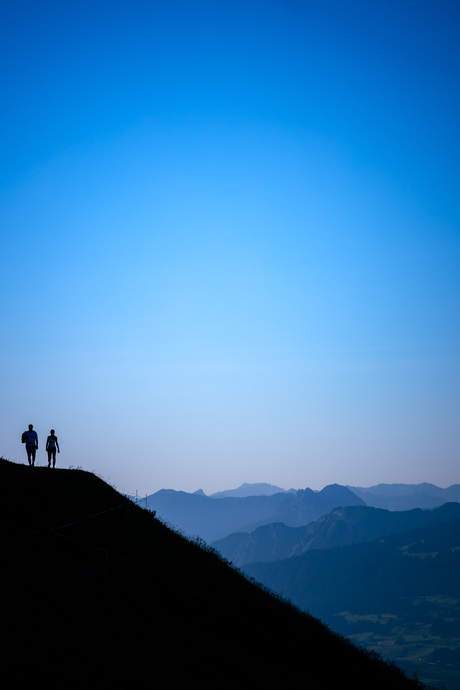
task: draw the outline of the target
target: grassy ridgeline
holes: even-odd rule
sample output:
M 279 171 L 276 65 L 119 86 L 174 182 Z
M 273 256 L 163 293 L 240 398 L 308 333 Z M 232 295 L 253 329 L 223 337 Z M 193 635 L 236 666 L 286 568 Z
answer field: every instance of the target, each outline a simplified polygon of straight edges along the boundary
M 361 651 L 316 621 L 248 581 L 213 552 L 175 533 L 146 511 L 133 504 L 93 474 L 78 470 L 32 468 L 0 460 L 1 549 L 3 557 L 2 636 L 3 662 L 0 673 L 18 688 L 38 684 L 51 688 L 122 688 L 141 683 L 163 688 L 179 688 L 193 680 L 203 687 L 234 688 L 282 687 L 388 689 L 420 687 L 395 668 Z

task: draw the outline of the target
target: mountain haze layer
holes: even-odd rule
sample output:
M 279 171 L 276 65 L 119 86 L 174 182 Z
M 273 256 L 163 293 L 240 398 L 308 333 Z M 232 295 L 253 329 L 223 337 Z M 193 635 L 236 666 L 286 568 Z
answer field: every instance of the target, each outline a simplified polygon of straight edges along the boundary
M 363 499 L 368 506 L 379 508 L 402 511 L 409 510 L 416 508 L 431 509 L 448 502 L 460 502 L 460 484 L 452 485 L 444 489 L 430 483 L 423 483 L 419 484 L 380 484 L 366 488 L 356 487 L 347 487 Z
M 217 499 L 203 495 L 169 490 L 162 490 L 148 497 L 146 502 L 149 509 L 155 510 L 161 518 L 191 536 L 197 535 L 209 542 L 222 538 L 234 532 L 243 531 L 247 532 L 261 525 L 277 522 L 282 522 L 289 526 L 299 526 L 304 525 L 326 514 L 338 506 L 353 505 L 365 505 L 364 501 L 347 488 L 333 483 L 317 493 L 309 489 L 292 492 L 276 493 L 272 495 L 249 496 L 244 498 L 226 497 Z
M 311 549 L 326 549 L 374 540 L 379 537 L 407 531 L 415 528 L 448 522 L 453 519 L 460 519 L 460 503 L 449 503 L 433 510 L 390 511 L 363 506 L 348 506 L 336 509 L 315 521 L 301 527 L 289 527 L 282 523 L 274 523 L 257 528 L 249 533 L 235 533 L 211 543 L 224 557 L 240 567 L 250 562 L 268 562 L 299 555 Z
M 244 497 L 260 495 L 272 495 L 276 493 L 286 493 L 286 490 L 274 485 L 265 483 L 244 483 L 236 489 L 220 491 L 212 494 L 209 496 L 213 498 L 236 497 L 242 498 Z M 295 494 L 295 490 L 291 489 L 288 491 Z

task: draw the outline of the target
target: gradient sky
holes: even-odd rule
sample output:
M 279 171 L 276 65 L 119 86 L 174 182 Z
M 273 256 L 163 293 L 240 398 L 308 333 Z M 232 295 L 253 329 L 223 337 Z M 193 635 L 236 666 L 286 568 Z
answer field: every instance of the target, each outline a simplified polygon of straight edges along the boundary
M 32 422 L 40 437 L 38 464 L 45 464 L 45 437 L 53 426 L 61 443 L 60 466 L 79 466 L 96 472 L 123 491 L 145 494 L 164 488 L 211 492 L 261 480 L 285 487 L 320 489 L 331 482 L 367 486 L 381 482 L 432 482 L 442 487 L 459 482 L 460 412 L 460 4 L 455 0 L 65 0 L 2 0 L 0 25 L 1 87 L 0 225 L 1 229 L 0 455 L 18 462 L 26 461 L 20 433 Z

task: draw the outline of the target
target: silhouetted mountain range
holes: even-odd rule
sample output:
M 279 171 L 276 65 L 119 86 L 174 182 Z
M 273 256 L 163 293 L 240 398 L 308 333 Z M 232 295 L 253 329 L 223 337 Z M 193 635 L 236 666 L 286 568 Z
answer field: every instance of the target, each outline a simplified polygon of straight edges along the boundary
M 246 565 L 245 570 L 275 591 L 283 594 L 302 608 L 322 616 L 344 610 L 360 613 L 370 611 L 391 611 L 403 596 L 442 594 L 460 598 L 460 519 L 449 522 L 392 535 L 370 542 L 332 549 L 312 550 L 301 556 L 271 563 Z M 453 567 L 446 567 L 449 561 Z
M 209 496 L 212 498 L 239 497 L 240 498 L 251 496 L 264 495 L 272 495 L 276 493 L 295 493 L 294 488 L 287 491 L 277 486 L 265 483 L 243 483 L 240 487 L 230 490 L 226 490 L 214 493 Z
M 347 487 L 357 495 L 361 497 L 368 506 L 385 509 L 402 511 L 409 510 L 416 508 L 431 509 L 448 502 L 460 502 L 460 484 L 453 485 L 445 489 L 441 488 L 429 483 L 422 483 L 417 485 L 399 484 L 381 484 L 367 488 L 353 487 Z
M 198 684 L 202 687 L 237 688 L 304 687 L 324 690 L 344 687 L 381 690 L 419 687 L 397 669 L 356 648 L 315 620 L 252 584 L 211 551 L 181 537 L 92 474 L 77 470 L 53 470 L 17 465 L 0 459 L 1 552 L 3 556 L 1 609 L 2 618 L 0 675 L 4 687 L 45 687 L 51 689 L 115 689 L 147 684 L 169 689 Z
M 202 495 L 170 490 L 161 490 L 147 498 L 147 507 L 156 511 L 161 518 L 191 536 L 197 535 L 209 542 L 217 540 L 237 531 L 249 531 L 261 525 L 280 521 L 289 526 L 301 526 L 313 521 L 337 507 L 349 505 L 365 505 L 364 501 L 347 488 L 333 483 L 317 493 L 309 489 L 279 493 L 271 495 L 251 496 L 245 498 L 227 497 L 217 499 Z
M 440 506 L 447 502 L 460 502 L 460 484 L 443 489 L 427 483 L 418 485 L 384 484 L 366 488 L 346 487 L 335 484 L 325 487 L 322 491 L 282 489 L 273 494 L 279 488 L 269 484 L 246 484 L 236 489 L 219 492 L 207 497 L 201 489 L 193 494 L 185 492 L 164 489 L 139 501 L 141 505 L 157 511 L 164 520 L 189 536 L 199 536 L 209 542 L 216 541 L 236 532 L 249 532 L 261 526 L 279 522 L 290 527 L 301 527 L 321 517 L 335 508 L 353 505 L 366 505 L 383 509 L 403 511 L 417 508 L 430 509 Z
M 281 523 L 275 523 L 257 528 L 249 533 L 234 533 L 212 544 L 224 557 L 239 567 L 252 562 L 266 562 L 289 558 L 313 549 L 326 549 L 374 540 L 379 537 L 403 532 L 416 528 L 447 522 L 454 519 L 460 519 L 460 503 L 449 503 L 431 511 L 416 509 L 409 511 L 391 511 L 363 506 L 349 506 L 338 508 L 314 522 L 302 527 L 289 527 Z

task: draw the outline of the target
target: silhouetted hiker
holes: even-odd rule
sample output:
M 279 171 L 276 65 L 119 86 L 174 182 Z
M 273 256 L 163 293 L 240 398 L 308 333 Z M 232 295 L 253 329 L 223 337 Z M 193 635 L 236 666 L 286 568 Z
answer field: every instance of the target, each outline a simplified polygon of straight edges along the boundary
M 56 447 L 59 454 L 60 451 L 57 436 L 56 438 L 54 429 L 50 429 L 50 434 L 47 438 L 46 447 L 48 454 L 48 467 L 51 467 L 51 459 L 53 459 L 53 468 L 55 467 L 56 457 Z
M 28 430 L 22 434 L 22 440 L 26 445 L 26 449 L 28 460 L 29 466 L 34 466 L 35 462 L 36 451 L 38 448 L 38 437 L 37 433 L 33 429 L 33 425 L 29 423 Z

